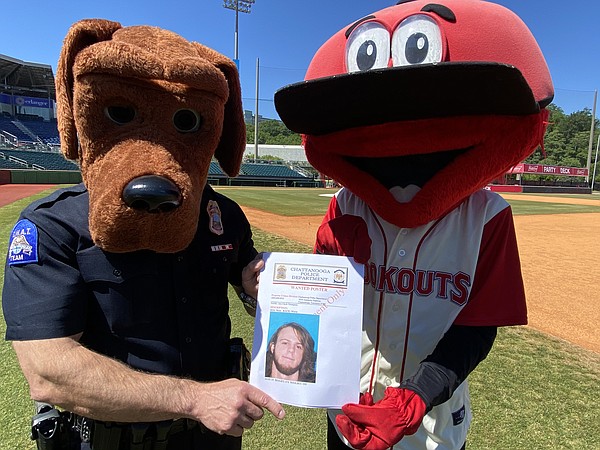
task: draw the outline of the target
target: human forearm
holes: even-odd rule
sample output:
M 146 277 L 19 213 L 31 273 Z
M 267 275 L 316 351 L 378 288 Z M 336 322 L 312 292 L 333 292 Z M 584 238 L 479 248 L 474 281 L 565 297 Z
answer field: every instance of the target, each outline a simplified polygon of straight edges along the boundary
M 156 421 L 184 417 L 200 421 L 213 431 L 236 435 L 240 435 L 244 428 L 250 428 L 255 420 L 262 418 L 264 407 L 280 419 L 285 415 L 281 406 L 267 395 L 246 383 L 233 379 L 212 383 L 201 383 L 176 377 L 139 372 L 120 362 L 90 351 L 71 338 L 62 338 L 39 341 L 13 342 L 24 373 L 30 385 L 31 397 L 36 400 L 54 404 L 84 416 L 99 420 L 122 422 Z
M 71 338 L 62 338 L 37 341 L 15 342 L 13 344 L 25 375 L 29 383 L 32 399 L 58 405 L 73 412 L 95 419 L 129 422 L 142 420 L 146 421 L 161 420 L 185 416 L 192 408 L 186 404 L 186 399 L 183 394 L 187 380 L 172 377 L 139 372 L 120 362 L 90 351 Z M 53 355 L 52 359 L 46 356 Z

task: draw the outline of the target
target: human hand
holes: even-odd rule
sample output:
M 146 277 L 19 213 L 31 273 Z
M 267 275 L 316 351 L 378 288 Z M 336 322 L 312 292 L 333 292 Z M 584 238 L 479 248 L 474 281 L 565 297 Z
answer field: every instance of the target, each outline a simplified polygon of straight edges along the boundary
M 345 256 L 350 256 L 354 258 L 356 262 L 363 264 L 367 263 L 370 257 L 372 242 L 368 234 L 368 230 L 365 221 L 360 217 L 346 214 L 335 218 L 321 225 L 317 232 L 317 241 L 315 248 L 315 253 Z
M 264 266 L 263 253 L 258 253 L 254 259 L 246 265 L 242 271 L 242 286 L 245 293 L 256 299 L 258 295 L 258 288 L 259 284 L 260 272 Z
M 220 382 L 201 384 L 203 391 L 195 406 L 197 412 L 193 418 L 200 421 L 208 428 L 217 433 L 235 436 L 241 436 L 244 430 L 252 427 L 255 422 L 263 418 L 265 409 L 278 419 L 282 419 L 286 416 L 283 407 L 271 397 L 259 389 L 245 382 L 235 379 L 228 379 Z
M 368 393 L 362 394 L 359 404 L 347 404 L 342 407 L 344 414 L 336 416 L 336 423 L 339 429 L 354 448 L 362 450 L 384 450 L 390 448 L 398 442 L 406 435 L 414 434 L 419 427 L 425 414 L 426 406 L 423 400 L 415 393 L 407 389 L 387 387 L 383 400 L 373 403 L 372 396 Z

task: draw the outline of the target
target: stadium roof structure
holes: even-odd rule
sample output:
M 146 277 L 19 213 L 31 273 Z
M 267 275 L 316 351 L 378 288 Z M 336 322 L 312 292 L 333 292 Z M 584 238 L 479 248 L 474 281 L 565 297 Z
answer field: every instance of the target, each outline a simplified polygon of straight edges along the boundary
M 15 58 L 0 54 L 0 88 L 15 94 L 56 99 L 54 74 L 50 65 L 23 61 Z

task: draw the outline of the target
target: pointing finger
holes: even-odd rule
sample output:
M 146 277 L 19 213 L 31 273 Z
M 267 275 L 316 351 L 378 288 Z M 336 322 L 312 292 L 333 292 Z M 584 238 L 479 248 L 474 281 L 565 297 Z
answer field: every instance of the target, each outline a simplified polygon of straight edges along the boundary
M 274 416 L 279 419 L 283 419 L 285 416 L 285 411 L 281 405 L 267 394 L 257 388 L 253 387 L 248 396 L 248 400 L 260 407 L 266 409 Z

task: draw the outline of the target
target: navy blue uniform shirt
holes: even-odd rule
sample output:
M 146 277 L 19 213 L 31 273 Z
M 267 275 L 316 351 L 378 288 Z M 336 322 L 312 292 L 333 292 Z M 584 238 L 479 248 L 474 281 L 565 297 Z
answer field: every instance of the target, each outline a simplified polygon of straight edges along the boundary
M 105 252 L 93 244 L 88 228 L 88 192 L 82 184 L 74 187 L 60 190 L 32 204 L 25 209 L 9 240 L 10 245 L 4 280 L 3 309 L 7 325 L 6 340 L 33 340 L 63 337 L 83 333 L 80 343 L 95 351 L 120 360 L 135 368 L 149 372 L 184 376 L 203 381 L 221 380 L 227 377 L 227 359 L 231 325 L 228 313 L 228 282 L 241 287 L 241 270 L 256 256 L 248 221 L 237 204 L 207 186 L 204 190 L 197 233 L 189 247 L 182 252 L 171 254 L 142 251 L 119 254 Z M 220 209 L 223 233 L 219 235 L 210 230 L 207 208 L 209 200 L 215 201 Z

